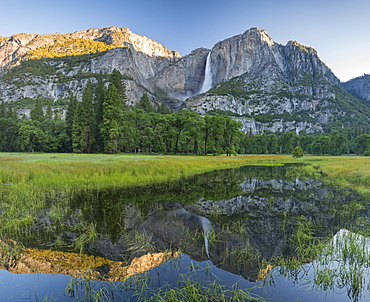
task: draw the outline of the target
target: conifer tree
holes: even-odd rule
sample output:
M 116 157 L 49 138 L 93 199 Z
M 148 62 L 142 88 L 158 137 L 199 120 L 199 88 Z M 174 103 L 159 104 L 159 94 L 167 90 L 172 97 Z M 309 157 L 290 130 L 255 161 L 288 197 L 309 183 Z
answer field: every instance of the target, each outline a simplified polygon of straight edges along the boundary
M 122 121 L 123 113 L 121 100 L 118 92 L 116 88 L 113 84 L 110 84 L 108 88 L 107 95 L 104 101 L 103 106 L 103 111 L 101 128 L 101 132 L 103 136 L 104 144 L 104 151 L 107 153 L 117 153 L 118 149 L 118 141 L 121 134 L 120 125 Z
M 16 151 L 17 149 L 19 133 L 19 120 L 16 111 L 12 109 L 12 102 L 7 103 L 8 107 L 8 110 L 6 110 L 6 106 L 3 100 L 0 105 L 0 150 L 9 152 L 12 151 Z
M 96 151 L 101 152 L 103 152 L 104 147 L 103 144 L 103 140 L 101 130 L 101 126 L 103 122 L 103 104 L 105 100 L 107 92 L 105 86 L 102 76 L 98 77 L 98 82 L 95 88 L 94 99 L 95 124 L 94 133 L 95 140 L 96 144 Z
M 5 118 L 6 116 L 6 111 L 5 102 L 3 101 L 1 101 L 0 106 L 0 118 Z
M 45 115 L 45 118 L 49 120 L 52 120 L 53 116 L 53 114 L 52 107 L 50 102 L 48 102 Z
M 173 113 L 173 112 L 163 101 L 157 108 L 156 112 L 160 114 L 169 114 Z
M 30 115 L 32 121 L 35 121 L 42 122 L 45 118 L 43 110 L 42 105 L 39 99 L 36 99 L 36 101 L 33 109 L 31 110 Z
M 12 120 L 16 120 L 18 119 L 17 112 L 14 108 L 13 110 L 13 106 L 12 102 L 9 102 L 8 104 L 8 108 L 6 113 L 6 117 Z
M 82 100 L 77 106 L 73 121 L 72 140 L 73 152 L 81 153 L 82 152 L 87 153 L 91 153 L 92 149 L 92 145 L 94 140 L 92 133 L 94 125 L 93 103 L 93 99 L 92 86 L 90 82 L 87 85 L 83 94 Z
M 66 126 L 65 124 L 66 129 L 67 141 L 66 143 L 68 152 L 69 151 L 72 151 L 72 138 L 73 126 L 73 122 L 78 102 L 75 96 L 72 96 L 69 101 L 67 107 L 67 111 L 65 119 Z
M 115 68 L 109 78 L 110 83 L 114 85 L 116 88 L 118 92 L 118 94 L 121 100 L 123 105 L 126 106 L 127 104 L 126 87 L 122 80 L 123 80 L 123 77 L 121 73 L 116 69 Z
M 145 92 L 140 99 L 135 108 L 142 109 L 147 113 L 155 111 L 154 110 L 154 108 L 149 99 L 148 95 Z
M 0 118 L 0 150 L 8 152 L 13 151 L 17 151 L 17 147 L 19 135 L 19 120 L 17 119 L 2 118 L 4 117 Z

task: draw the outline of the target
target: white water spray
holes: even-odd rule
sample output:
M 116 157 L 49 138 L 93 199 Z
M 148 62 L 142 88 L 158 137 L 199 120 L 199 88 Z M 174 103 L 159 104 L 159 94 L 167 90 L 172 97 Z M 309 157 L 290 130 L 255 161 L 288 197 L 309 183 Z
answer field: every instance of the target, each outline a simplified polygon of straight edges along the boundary
M 212 71 L 211 54 L 211 50 L 208 55 L 206 60 L 205 73 L 204 80 L 201 88 L 199 93 L 204 93 L 211 89 L 212 88 L 213 76 Z
M 208 258 L 210 258 L 209 249 L 209 245 L 208 238 L 209 232 L 211 228 L 211 223 L 207 218 L 200 216 L 198 216 L 203 229 L 204 235 L 205 249 L 206 255 L 207 253 Z

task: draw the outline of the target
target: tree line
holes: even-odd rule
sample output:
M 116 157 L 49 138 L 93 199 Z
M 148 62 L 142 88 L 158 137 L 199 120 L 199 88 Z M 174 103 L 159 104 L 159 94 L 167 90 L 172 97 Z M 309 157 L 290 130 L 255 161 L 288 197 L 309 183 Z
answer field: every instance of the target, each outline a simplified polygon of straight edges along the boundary
M 2 101 L 0 108 L 0 150 L 8 152 L 20 151 L 33 152 L 115 153 L 121 152 L 132 153 L 195 154 L 218 154 L 225 153 L 229 155 L 236 153 L 241 134 L 240 129 L 241 123 L 233 120 L 228 116 L 207 116 L 203 117 L 194 112 L 186 110 L 174 113 L 165 105 L 154 107 L 151 103 L 147 94 L 143 94 L 139 102 L 134 106 L 128 106 L 123 81 L 123 76 L 115 69 L 109 78 L 109 86 L 104 83 L 104 78 L 100 77 L 95 85 L 88 83 L 84 91 L 80 102 L 73 96 L 69 101 L 65 121 L 52 114 L 51 105 L 44 112 L 42 104 L 37 100 L 28 118 L 24 116 L 19 119 L 10 102 L 7 107 Z
M 185 110 L 174 112 L 164 105 L 154 107 L 145 92 L 136 106 L 128 106 L 123 77 L 118 71 L 114 70 L 108 79 L 108 87 L 101 76 L 96 84 L 88 83 L 84 91 L 80 103 L 74 96 L 69 100 L 65 120 L 53 115 L 50 104 L 44 111 L 41 103 L 37 99 L 29 118 L 25 117 L 19 118 L 9 102 L 6 106 L 3 101 L 0 105 L 0 151 L 11 152 L 21 151 L 32 152 L 114 153 L 139 153 L 188 154 L 291 154 L 295 147 L 300 146 L 306 154 L 329 155 L 353 154 L 370 155 L 370 130 L 357 128 L 344 134 L 337 131 L 312 135 L 302 133 L 298 135 L 294 132 L 253 134 L 240 132 L 243 123 L 233 120 L 230 116 L 221 114 L 202 116 L 196 112 Z

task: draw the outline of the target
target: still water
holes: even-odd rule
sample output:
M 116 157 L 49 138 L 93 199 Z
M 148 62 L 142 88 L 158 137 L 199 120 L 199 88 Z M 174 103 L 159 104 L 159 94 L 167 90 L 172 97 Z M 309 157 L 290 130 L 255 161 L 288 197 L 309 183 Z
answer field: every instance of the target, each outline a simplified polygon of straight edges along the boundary
M 147 296 L 153 291 L 179 285 L 185 278 L 208 284 L 215 281 L 230 288 L 236 284 L 238 288 L 251 290 L 252 295 L 263 297 L 266 301 L 366 301 L 369 297 L 369 259 L 367 238 L 362 235 L 370 224 L 366 202 L 350 190 L 330 185 L 323 177 L 313 176 L 302 166 L 286 165 L 282 166 L 251 166 L 207 173 L 172 183 L 147 187 L 89 192 L 76 192 L 58 218 L 52 215 L 53 205 L 52 200 L 40 215 L 40 223 L 35 226 L 35 237 L 28 241 L 28 245 L 70 247 L 83 233 L 83 229 L 75 226 L 93 226 L 96 234 L 84 247 L 86 252 L 124 263 L 148 253 L 163 251 L 181 251 L 180 255 L 164 262 L 144 273 L 130 278 L 125 282 L 106 282 L 73 278 L 67 275 L 29 274 L 14 274 L 0 270 L 0 300 L 63 301 L 93 300 L 97 297 L 104 301 L 140 300 L 136 288 L 145 288 Z

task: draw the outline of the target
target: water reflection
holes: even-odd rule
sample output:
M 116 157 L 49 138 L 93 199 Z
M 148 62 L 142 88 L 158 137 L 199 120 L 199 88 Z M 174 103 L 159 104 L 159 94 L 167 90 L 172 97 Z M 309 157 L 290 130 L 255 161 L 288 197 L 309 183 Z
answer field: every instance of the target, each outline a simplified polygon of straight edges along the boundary
M 93 244 L 89 245 L 90 250 L 114 259 L 120 255 L 127 255 L 128 241 L 139 234 L 152 244 L 141 251 L 146 253 L 151 249 L 181 249 L 195 259 L 205 261 L 208 257 L 205 248 L 203 218 L 211 222 L 212 229 L 207 228 L 209 245 L 209 253 L 211 260 L 220 265 L 226 265 L 229 251 L 240 251 L 242 257 L 257 253 L 259 258 L 267 260 L 280 256 L 287 257 L 294 255 L 296 245 L 290 238 L 296 233 L 303 220 L 310 225 L 310 237 L 322 238 L 335 233 L 340 229 L 352 224 L 354 220 L 363 210 L 355 208 L 351 211 L 347 205 L 351 203 L 359 204 L 362 200 L 351 191 L 326 184 L 322 179 L 314 179 L 307 175 L 303 166 L 252 167 L 248 166 L 236 169 L 217 171 L 196 176 L 177 183 L 125 190 L 115 189 L 80 194 L 75 196 L 71 203 L 72 212 L 81 212 L 80 219 L 86 222 L 93 222 L 101 237 Z M 227 269 L 253 280 L 258 272 L 238 265 Z
M 81 247 L 86 251 L 114 260 L 126 262 L 150 252 L 167 251 L 181 251 L 196 261 L 208 261 L 223 271 L 242 276 L 246 280 L 253 282 L 261 278 L 261 272 L 268 267 L 268 263 L 283 263 L 287 260 L 296 259 L 296 268 L 301 268 L 301 263 L 313 261 L 317 255 L 316 247 L 335 235 L 340 229 L 359 227 L 359 221 L 367 220 L 367 211 L 365 202 L 352 191 L 331 185 L 320 178 L 314 178 L 304 166 L 290 165 L 286 166 L 251 166 L 202 174 L 177 182 L 138 188 L 122 189 L 113 188 L 102 191 L 86 192 L 76 192 L 61 215 L 65 218 L 52 218 L 50 207 L 39 215 L 49 222 L 47 227 L 37 226 L 38 238 L 43 243 L 66 248 L 75 247 L 81 241 Z M 275 276 L 273 282 L 277 282 L 276 271 L 284 277 L 283 267 L 273 269 L 269 276 Z M 354 302 L 361 295 L 352 292 L 352 298 Z

